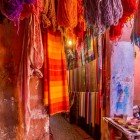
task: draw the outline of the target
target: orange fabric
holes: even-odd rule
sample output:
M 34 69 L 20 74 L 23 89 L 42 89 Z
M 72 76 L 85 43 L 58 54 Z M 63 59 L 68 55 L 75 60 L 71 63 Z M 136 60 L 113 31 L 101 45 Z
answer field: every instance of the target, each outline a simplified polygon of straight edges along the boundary
M 65 27 L 69 27 L 71 28 L 76 27 L 77 23 L 77 0 L 58 0 L 58 6 L 57 10 L 58 8 L 57 17 L 58 25 Z
M 44 49 L 45 53 L 44 68 L 44 102 L 49 108 L 49 114 L 52 115 L 61 112 L 70 110 L 69 109 L 69 102 L 68 87 L 66 71 L 66 61 L 65 57 L 64 48 L 62 41 L 60 32 L 58 32 L 58 31 L 54 33 L 50 31 L 47 32 L 43 34 Z

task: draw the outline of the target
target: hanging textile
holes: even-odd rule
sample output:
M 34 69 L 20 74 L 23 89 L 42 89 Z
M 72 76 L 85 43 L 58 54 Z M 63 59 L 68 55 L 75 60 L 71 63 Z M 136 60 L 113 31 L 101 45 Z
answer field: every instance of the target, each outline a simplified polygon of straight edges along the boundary
M 76 27 L 77 23 L 77 0 L 58 0 L 58 5 L 57 9 L 58 9 L 57 13 L 57 17 L 58 25 L 63 26 L 61 27 L 72 28 Z
M 42 68 L 44 60 L 44 56 L 43 47 L 42 38 L 40 26 L 39 19 L 36 19 L 38 18 L 34 15 L 33 15 L 29 18 L 31 19 L 30 24 L 31 22 L 30 26 L 32 27 L 29 28 L 30 34 L 30 49 L 29 47 L 30 51 L 29 53 L 30 55 L 30 62 L 31 62 L 30 66 L 32 70 L 32 74 L 34 74 L 38 76 L 39 77 L 43 77 L 43 75 L 41 73 L 40 69 Z
M 49 114 L 51 114 L 52 115 L 57 113 L 69 111 L 69 100 L 67 80 L 66 69 L 66 61 L 65 56 L 63 43 L 61 37 L 61 33 L 58 31 L 55 32 L 49 31 L 45 33 L 43 33 L 43 38 L 45 55 L 44 70 L 44 104 L 49 107 Z
M 47 27 L 53 26 L 54 31 L 56 27 L 56 20 L 55 5 L 55 1 L 53 0 L 47 0 L 45 1 L 44 2 L 44 9 L 42 13 L 42 21 L 44 29 L 45 28 L 49 28 Z
M 117 25 L 113 26 L 111 26 L 110 31 L 110 40 L 115 40 L 120 38 L 122 34 L 122 29 L 124 25 L 127 21 L 131 19 L 136 11 L 137 7 L 137 1 L 135 0 L 122 0 L 123 11 L 123 15 L 121 19 L 119 21 Z
M 140 47 L 140 0 L 138 3 L 138 7 L 137 11 L 135 15 L 134 21 L 134 25 L 131 37 L 131 41 L 136 45 L 139 47 Z
M 10 20 L 17 22 L 19 20 L 21 12 L 22 12 L 23 8 L 23 2 L 30 4 L 34 2 L 36 0 L 23 0 L 25 1 L 19 0 L 0 0 L 0 10 L 2 13 L 4 15 Z
M 74 29 L 74 33 L 75 33 L 77 37 L 81 38 L 83 41 L 84 37 L 84 36 L 86 28 L 86 23 L 84 17 L 84 11 L 83 0 L 77 0 L 77 18 L 78 22 L 76 27 Z
M 123 12 L 123 10 L 121 0 L 102 0 L 101 2 L 101 6 L 102 16 L 101 14 L 102 18 L 102 23 L 106 26 L 108 27 L 112 25 L 117 24 L 117 23 L 122 16 Z
M 39 78 L 42 78 L 43 76 L 40 70 L 43 65 L 44 56 L 43 52 L 43 48 L 41 32 L 39 18 L 39 14 L 41 11 L 40 3 L 37 0 L 36 2 L 33 7 L 34 7 L 34 13 L 27 19 L 25 19 L 26 22 L 24 35 L 23 39 L 23 43 L 22 50 L 20 66 L 19 75 L 19 81 L 18 85 L 20 85 L 23 103 L 24 105 L 24 110 L 25 118 L 24 116 L 25 126 L 25 130 L 26 134 L 25 137 L 27 137 L 30 129 L 31 112 L 30 107 L 30 92 L 29 85 L 31 76 L 35 75 L 36 76 Z
M 107 28 L 112 25 L 115 25 L 122 16 L 123 11 L 122 7 L 121 0 L 112 0 L 114 1 L 106 0 L 101 0 L 103 1 L 95 0 L 96 1 L 90 0 L 84 0 L 85 12 L 85 16 L 88 26 L 89 27 L 93 27 L 94 29 L 95 34 L 100 34 L 104 32 L 106 28 Z

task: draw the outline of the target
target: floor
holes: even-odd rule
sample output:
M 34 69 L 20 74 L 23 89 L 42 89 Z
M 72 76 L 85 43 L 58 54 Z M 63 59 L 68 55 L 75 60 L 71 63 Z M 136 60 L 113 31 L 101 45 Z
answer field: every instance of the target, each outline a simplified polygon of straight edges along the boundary
M 60 115 L 56 115 L 50 118 L 50 129 L 52 134 L 53 140 L 86 140 L 84 139 L 89 140 L 93 140 L 93 138 L 92 138 L 81 129 L 78 126 L 70 124 L 65 118 Z

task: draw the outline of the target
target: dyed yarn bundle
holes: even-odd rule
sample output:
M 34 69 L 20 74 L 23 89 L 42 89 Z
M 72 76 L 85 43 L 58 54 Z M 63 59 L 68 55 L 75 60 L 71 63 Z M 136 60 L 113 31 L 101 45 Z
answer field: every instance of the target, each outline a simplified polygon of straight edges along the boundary
M 55 5 L 55 1 L 53 0 L 47 0 L 46 2 L 45 0 L 44 7 L 44 8 L 42 16 L 42 21 L 44 29 L 45 28 L 49 28 L 47 27 L 53 26 L 54 30 L 56 27 L 56 18 Z
M 121 37 L 122 31 L 122 29 L 124 25 L 127 21 L 131 19 L 135 12 L 137 8 L 137 4 L 136 0 L 122 0 L 123 11 L 123 15 L 121 19 L 120 18 L 119 23 L 115 26 L 111 26 L 110 31 L 110 38 L 111 40 L 115 40 Z
M 112 0 L 114 1 L 108 0 L 100 0 L 102 1 L 97 0 L 91 1 L 93 0 L 88 1 L 90 0 L 84 0 L 85 12 L 85 16 L 87 23 L 89 27 L 91 26 L 95 27 L 94 26 L 98 29 L 98 33 L 100 33 L 104 32 L 106 28 L 112 25 L 115 25 L 122 16 L 123 11 L 121 3 L 121 0 Z
M 58 2 L 58 6 L 57 17 L 58 25 L 68 28 L 72 28 L 76 27 L 77 23 L 77 0 L 59 0 Z
M 10 20 L 14 21 L 18 21 L 23 8 L 23 3 L 28 3 L 29 4 L 34 2 L 34 0 L 23 0 L 25 1 L 21 0 L 0 0 L 0 10 L 4 16 L 5 16 Z
M 76 34 L 76 36 L 83 39 L 84 38 L 85 28 L 86 25 L 85 24 L 84 13 L 83 0 L 77 0 L 77 9 L 78 13 L 77 11 L 78 21 L 77 25 L 74 29 L 74 33 Z
M 102 14 L 102 23 L 107 26 L 110 26 L 116 24 L 122 16 L 123 12 L 123 10 L 121 0 L 102 0 L 101 4 Z

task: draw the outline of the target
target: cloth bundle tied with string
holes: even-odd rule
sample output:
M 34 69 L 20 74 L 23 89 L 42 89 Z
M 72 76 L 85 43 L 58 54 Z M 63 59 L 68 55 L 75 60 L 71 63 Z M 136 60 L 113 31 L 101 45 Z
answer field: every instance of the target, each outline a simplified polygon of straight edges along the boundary
M 129 21 L 127 20 L 130 20 L 133 16 L 136 11 L 137 7 L 137 3 L 136 0 L 121 0 L 122 2 L 123 10 L 123 14 L 122 18 L 121 18 L 116 26 L 111 26 L 110 31 L 110 40 L 115 40 L 120 38 L 122 33 L 122 29 L 125 23 Z
M 112 25 L 116 25 L 118 21 L 122 16 L 123 12 L 121 1 L 122 0 L 99 0 L 101 1 L 97 0 L 84 0 L 85 13 L 85 17 L 87 22 L 88 27 L 92 27 L 97 29 L 97 34 L 103 33 L 104 32 L 106 28 Z

